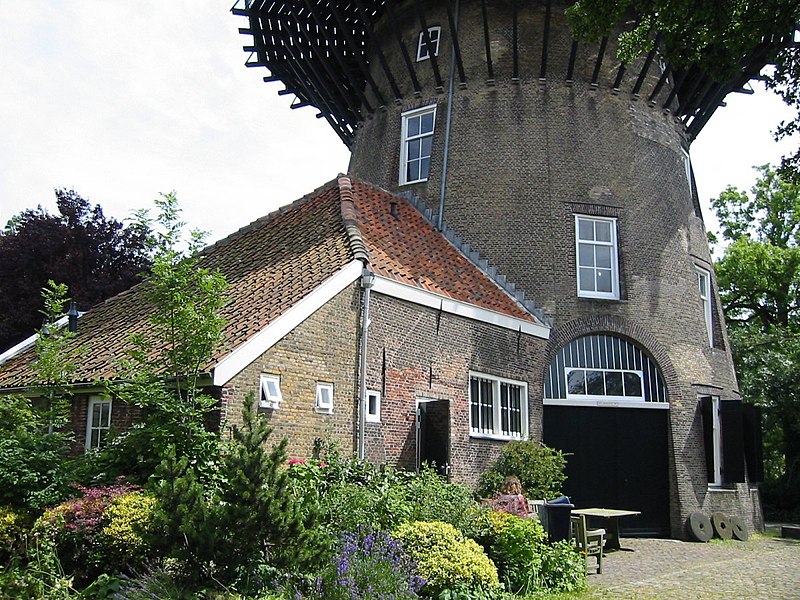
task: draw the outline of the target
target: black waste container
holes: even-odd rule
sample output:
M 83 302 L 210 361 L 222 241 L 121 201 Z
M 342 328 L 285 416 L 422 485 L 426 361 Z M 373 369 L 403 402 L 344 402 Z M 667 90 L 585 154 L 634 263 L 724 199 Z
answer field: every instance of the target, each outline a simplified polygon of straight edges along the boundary
M 548 538 L 551 543 L 564 540 L 568 540 L 570 536 L 570 522 L 571 512 L 574 507 L 566 496 L 552 501 L 545 502 L 545 510 L 547 514 L 547 524 Z

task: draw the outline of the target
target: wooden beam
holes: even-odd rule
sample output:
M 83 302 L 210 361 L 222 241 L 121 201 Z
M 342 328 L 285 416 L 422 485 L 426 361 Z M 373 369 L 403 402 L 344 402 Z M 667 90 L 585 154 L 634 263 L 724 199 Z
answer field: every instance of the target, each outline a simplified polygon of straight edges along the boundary
M 571 48 L 566 77 L 566 82 L 572 83 L 574 74 L 574 68 L 576 60 L 576 56 L 578 48 L 578 41 L 574 39 Z
M 492 84 L 495 82 L 491 54 L 489 30 L 487 9 L 486 6 L 486 0 L 482 0 L 482 9 L 483 23 L 485 46 L 485 50 L 488 74 L 487 83 Z
M 619 93 L 621 83 L 626 70 L 626 67 L 624 63 L 621 63 L 618 70 L 617 75 L 614 82 L 612 86 L 612 90 Z
M 604 36 L 601 41 L 600 47 L 598 51 L 598 56 L 595 65 L 591 81 L 591 87 L 598 87 L 598 82 L 597 84 L 602 63 L 606 49 L 608 41 L 608 36 Z
M 415 95 L 420 97 L 421 93 L 421 89 L 415 70 L 413 62 L 412 62 L 404 42 L 403 42 L 399 27 L 397 25 L 396 16 L 393 9 L 391 0 L 386 3 L 387 13 L 391 22 L 391 28 L 394 33 L 404 61 L 406 65 L 413 87 Z
M 381 47 L 381 42 L 375 34 L 373 25 L 369 16 L 363 6 L 361 0 L 355 0 L 360 16 L 364 24 L 366 33 L 371 47 L 376 54 L 386 77 L 394 94 L 396 103 L 401 101 L 402 94 L 390 68 Z
M 674 81 L 674 85 L 667 98 L 662 106 L 663 109 L 668 110 L 670 105 L 678 93 L 684 82 L 686 78 L 691 67 L 688 69 L 684 69 L 679 77 Z
M 458 70 L 461 87 L 466 87 L 466 80 L 458 38 L 457 24 L 449 1 L 446 0 L 445 3 L 450 30 L 450 33 L 456 61 L 456 65 Z M 452 70 L 452 65 L 449 66 Z
M 513 0 L 512 5 L 512 81 L 519 82 L 518 46 L 518 0 Z
M 545 7 L 545 16 L 543 36 L 542 47 L 541 63 L 539 77 L 542 81 L 546 79 L 548 52 L 548 47 L 550 34 L 551 16 L 551 0 L 547 0 Z
M 648 102 L 655 103 L 657 97 L 665 83 L 671 71 L 671 66 L 668 62 L 664 67 L 663 71 L 656 84 L 652 92 L 648 98 Z
M 430 42 L 428 27 L 420 1 L 421 0 L 414 0 L 417 16 L 422 29 L 421 33 L 423 41 L 428 51 L 429 60 L 433 71 L 435 82 L 437 92 L 441 93 L 443 90 L 443 83 L 438 66 L 437 57 Z M 441 45 L 441 35 L 440 37 L 439 45 Z
M 632 91 L 632 95 L 638 97 L 643 84 L 657 51 L 657 48 L 660 42 L 660 34 L 658 34 L 650 51 L 649 51 Z

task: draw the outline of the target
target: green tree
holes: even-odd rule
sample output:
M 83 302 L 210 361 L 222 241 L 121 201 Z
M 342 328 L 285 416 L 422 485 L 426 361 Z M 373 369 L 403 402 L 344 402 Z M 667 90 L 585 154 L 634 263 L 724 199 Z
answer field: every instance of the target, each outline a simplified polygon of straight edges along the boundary
M 63 315 L 67 300 L 67 286 L 50 281 L 42 291 L 44 325 L 38 332 L 34 369 L 36 373 L 36 384 L 33 390 L 34 401 L 27 397 L 17 396 L 4 397 L 0 405 L 0 478 L 0 504 L 24 510 L 38 510 L 62 500 L 69 491 L 72 475 L 72 461 L 69 455 L 72 434 L 65 431 L 69 421 L 70 392 L 67 383 L 75 367 L 66 357 L 65 350 L 75 334 L 57 323 Z
M 765 407 L 766 416 L 766 440 L 767 476 L 782 483 L 787 495 L 796 494 L 796 500 L 800 501 L 800 185 L 783 178 L 767 165 L 759 169 L 761 175 L 749 194 L 730 187 L 711 202 L 720 222 L 722 237 L 726 244 L 722 258 L 716 263 L 716 272 L 743 396 Z
M 124 383 L 113 382 L 108 385 L 108 393 L 143 410 L 143 422 L 117 437 L 106 449 L 101 460 L 110 475 L 122 474 L 144 483 L 173 446 L 178 461 L 187 456 L 202 481 L 213 478 L 218 464 L 218 433 L 209 429 L 210 413 L 216 409 L 217 401 L 203 390 L 203 377 L 214 350 L 221 342 L 225 320 L 219 314 L 226 300 L 225 292 L 227 284 L 221 272 L 203 267 L 199 254 L 203 241 L 203 233 L 192 231 L 187 242 L 183 233 L 185 228 L 174 192 L 154 201 L 160 213 L 153 222 L 145 211 L 137 214 L 142 227 L 153 231 L 152 242 L 153 262 L 149 276 L 143 286 L 143 295 L 150 305 L 151 315 L 149 332 L 131 336 L 129 356 L 122 366 Z
M 579 0 L 566 10 L 570 23 L 577 36 L 593 41 L 614 31 L 620 31 L 621 24 L 632 23 L 632 27 L 625 26 L 619 35 L 619 58 L 628 64 L 642 53 L 650 49 L 658 37 L 660 41 L 660 54 L 675 67 L 686 68 L 695 63 L 720 81 L 725 80 L 741 70 L 743 63 L 755 57 L 777 67 L 767 78 L 767 84 L 799 113 L 794 119 L 781 125 L 776 133 L 778 137 L 795 133 L 800 125 L 800 50 L 791 41 L 792 33 L 800 19 L 800 2 L 792 0 Z M 796 172 L 800 164 L 800 150 L 795 155 L 784 159 L 784 173 Z M 783 44 L 770 43 L 782 38 L 788 41 Z

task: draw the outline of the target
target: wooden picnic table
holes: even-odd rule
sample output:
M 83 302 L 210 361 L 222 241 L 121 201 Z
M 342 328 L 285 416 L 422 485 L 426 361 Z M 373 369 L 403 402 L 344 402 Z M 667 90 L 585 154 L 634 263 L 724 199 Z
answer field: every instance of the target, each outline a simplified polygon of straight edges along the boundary
M 640 515 L 641 511 L 601 508 L 586 508 L 582 509 L 573 509 L 571 514 L 584 515 L 588 518 L 602 519 L 607 522 L 606 533 L 605 551 L 623 550 L 620 545 L 619 524 L 619 520 L 623 517 Z

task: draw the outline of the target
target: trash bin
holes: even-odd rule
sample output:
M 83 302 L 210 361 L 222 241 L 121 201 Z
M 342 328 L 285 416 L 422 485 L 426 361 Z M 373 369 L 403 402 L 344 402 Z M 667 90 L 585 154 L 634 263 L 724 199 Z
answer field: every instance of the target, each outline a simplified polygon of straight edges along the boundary
M 570 522 L 571 512 L 574 507 L 567 496 L 563 496 L 554 500 L 545 503 L 548 538 L 551 543 L 564 540 L 568 540 L 570 535 Z

